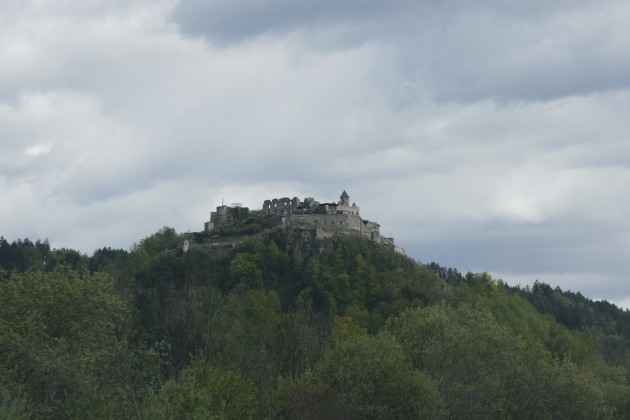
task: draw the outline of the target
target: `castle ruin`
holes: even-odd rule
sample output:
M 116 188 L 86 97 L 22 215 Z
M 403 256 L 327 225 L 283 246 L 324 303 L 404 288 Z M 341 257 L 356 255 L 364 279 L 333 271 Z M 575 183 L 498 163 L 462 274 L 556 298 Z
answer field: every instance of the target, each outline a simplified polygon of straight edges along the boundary
M 359 207 L 354 204 L 350 205 L 350 198 L 346 191 L 342 192 L 339 202 L 320 203 L 310 196 L 301 201 L 296 197 L 291 199 L 287 197 L 264 200 L 261 210 L 250 210 L 239 205 L 228 206 L 224 205 L 218 206 L 215 212 L 211 212 L 210 221 L 204 224 L 205 232 L 220 227 L 228 226 L 237 221 L 262 217 L 270 228 L 292 227 L 313 232 L 315 237 L 320 239 L 346 234 L 362 236 L 380 244 L 389 245 L 399 252 L 404 253 L 402 249 L 395 246 L 393 238 L 385 237 L 380 234 L 380 227 L 378 223 L 361 219 Z

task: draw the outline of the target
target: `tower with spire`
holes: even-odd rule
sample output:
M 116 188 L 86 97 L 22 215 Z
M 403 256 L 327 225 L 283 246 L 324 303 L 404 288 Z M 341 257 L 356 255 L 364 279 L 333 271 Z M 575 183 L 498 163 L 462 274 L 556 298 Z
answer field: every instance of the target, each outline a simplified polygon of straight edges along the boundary
M 349 201 L 349 196 L 345 190 L 344 190 L 341 195 L 339 204 L 343 206 L 350 206 Z

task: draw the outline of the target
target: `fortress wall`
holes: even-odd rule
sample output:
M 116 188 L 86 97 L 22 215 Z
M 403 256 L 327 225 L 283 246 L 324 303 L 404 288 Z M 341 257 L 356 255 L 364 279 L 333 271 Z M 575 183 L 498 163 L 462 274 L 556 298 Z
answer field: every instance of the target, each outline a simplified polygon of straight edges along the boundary
M 309 229 L 322 229 L 322 230 L 335 232 L 340 231 L 352 231 L 361 232 L 363 227 L 362 219 L 357 215 L 343 214 L 293 214 L 284 216 L 285 221 L 284 224 Z
M 356 215 L 359 215 L 360 209 L 359 207 L 354 204 L 352 206 L 340 203 L 337 207 L 337 211 L 347 212 L 348 213 Z
M 339 233 L 344 234 L 358 234 L 381 244 L 381 237 L 378 224 L 371 222 L 364 223 L 360 216 L 351 214 L 340 214 L 300 214 L 284 215 L 282 224 L 286 226 L 292 226 L 304 229 L 313 229 L 316 233 L 316 237 L 321 238 L 327 238 Z
M 394 239 L 392 238 L 381 236 L 380 237 L 380 241 L 381 243 L 389 245 L 394 246 Z
M 261 211 L 266 215 L 279 215 L 290 214 L 297 211 L 300 201 L 297 197 L 292 198 L 284 197 L 279 199 L 275 198 L 271 200 L 265 200 Z
M 237 220 L 243 220 L 249 217 L 250 213 L 249 208 L 245 207 L 231 207 L 224 205 L 216 207 L 217 211 L 210 214 L 210 221 L 204 225 L 206 230 L 210 230 L 215 227 L 219 226 L 223 226 L 233 222 Z
M 270 215 L 267 213 L 265 218 L 268 228 L 293 227 L 310 231 L 319 239 L 330 238 L 338 234 L 347 235 L 359 235 L 380 244 L 390 246 L 398 253 L 405 254 L 403 249 L 395 245 L 393 238 L 384 237 L 380 233 L 380 225 L 374 222 L 366 221 L 356 214 L 340 213 L 318 214 L 311 213 L 303 214 Z M 221 226 L 243 218 L 256 215 L 261 212 L 265 214 L 265 210 L 249 212 L 247 208 L 219 209 L 211 214 L 211 221 L 204 224 L 206 232 L 217 226 Z M 238 244 L 239 239 L 228 239 Z M 220 245 L 218 242 L 211 244 L 211 246 Z
M 392 238 L 383 237 L 380 233 L 380 225 L 375 222 L 364 220 L 359 216 L 359 207 L 354 204 L 350 205 L 349 198 L 345 190 L 338 203 L 319 203 L 309 196 L 302 203 L 297 197 L 291 198 L 285 197 L 265 200 L 261 210 L 251 210 L 237 206 L 233 208 L 225 205 L 218 206 L 216 212 L 211 212 L 210 222 L 206 222 L 204 226 L 205 230 L 210 230 L 214 227 L 226 225 L 236 221 L 254 217 L 260 214 L 265 216 L 266 223 L 269 228 L 283 226 L 310 230 L 315 233 L 317 238 L 327 238 L 339 234 L 357 234 L 381 244 L 385 244 L 396 248 L 398 252 L 405 253 L 402 249 L 395 246 Z

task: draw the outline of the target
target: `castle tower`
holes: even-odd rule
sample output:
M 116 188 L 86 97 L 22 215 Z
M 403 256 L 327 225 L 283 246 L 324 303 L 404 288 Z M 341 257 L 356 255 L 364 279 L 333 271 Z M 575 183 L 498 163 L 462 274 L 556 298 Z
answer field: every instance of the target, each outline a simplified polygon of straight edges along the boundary
M 341 195 L 339 204 L 343 206 L 350 206 L 349 200 L 349 196 L 345 190 L 344 190 Z

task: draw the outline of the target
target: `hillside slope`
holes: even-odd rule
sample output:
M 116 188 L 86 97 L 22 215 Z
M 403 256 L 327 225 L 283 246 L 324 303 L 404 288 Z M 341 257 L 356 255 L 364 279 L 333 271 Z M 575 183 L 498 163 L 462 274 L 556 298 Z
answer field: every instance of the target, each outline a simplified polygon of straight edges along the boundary
M 51 250 L 46 241 L 0 242 L 0 399 L 0 413 L 11 418 L 46 417 L 231 418 L 625 418 L 630 411 L 628 371 L 627 313 L 613 306 L 592 302 L 538 285 L 528 291 L 510 287 L 484 273 L 463 275 L 435 264 L 426 267 L 388 248 L 358 237 L 340 236 L 322 240 L 302 236 L 299 231 L 279 230 L 240 240 L 233 246 L 206 246 L 192 235 L 165 228 L 134 245 L 131 251 L 100 249 L 90 257 L 71 250 Z M 584 318 L 562 317 L 576 301 L 583 307 Z M 190 240 L 186 253 L 179 245 Z

